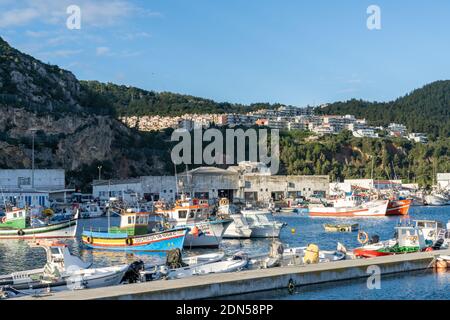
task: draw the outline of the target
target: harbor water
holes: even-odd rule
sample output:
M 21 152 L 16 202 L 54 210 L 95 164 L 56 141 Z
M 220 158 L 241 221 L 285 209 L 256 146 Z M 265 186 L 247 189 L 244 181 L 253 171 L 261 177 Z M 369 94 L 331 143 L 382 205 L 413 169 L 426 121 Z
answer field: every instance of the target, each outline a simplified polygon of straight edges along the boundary
M 427 271 L 382 277 L 382 290 L 368 290 L 365 279 L 302 287 L 291 294 L 285 290 L 281 290 L 238 296 L 233 299 L 382 299 L 450 299 L 450 272 L 438 273 Z M 348 249 L 352 249 L 358 246 L 357 233 L 333 233 L 325 232 L 322 224 L 331 223 L 358 223 L 361 229 L 372 235 L 377 234 L 383 240 L 393 238 L 394 228 L 400 221 L 419 219 L 437 220 L 446 224 L 450 219 L 450 206 L 444 207 L 412 207 L 408 217 L 344 218 L 329 218 L 309 217 L 306 211 L 298 213 L 277 214 L 275 219 L 288 224 L 282 231 L 280 238 L 284 244 L 291 247 L 304 246 L 314 242 L 323 250 L 335 250 L 338 241 Z M 46 260 L 44 250 L 39 248 L 30 248 L 26 241 L 16 240 L 1 240 L 0 245 L 0 274 L 43 267 Z M 140 260 L 152 264 L 159 263 L 165 260 L 165 254 L 161 253 L 135 252 L 122 252 L 88 249 L 81 243 L 80 236 L 74 240 L 64 240 L 72 253 L 79 256 L 86 261 L 92 261 L 94 267 L 107 266 Z M 250 240 L 222 240 L 221 248 L 229 255 L 241 250 L 251 253 L 259 253 L 268 252 L 271 239 L 254 239 Z M 79 236 L 83 230 L 95 230 L 107 227 L 108 219 L 104 217 L 95 219 L 81 219 L 78 231 Z M 192 250 L 187 249 L 184 254 L 191 255 L 205 253 L 213 251 L 200 249 Z M 119 221 L 118 217 L 110 217 L 111 225 L 118 225 Z

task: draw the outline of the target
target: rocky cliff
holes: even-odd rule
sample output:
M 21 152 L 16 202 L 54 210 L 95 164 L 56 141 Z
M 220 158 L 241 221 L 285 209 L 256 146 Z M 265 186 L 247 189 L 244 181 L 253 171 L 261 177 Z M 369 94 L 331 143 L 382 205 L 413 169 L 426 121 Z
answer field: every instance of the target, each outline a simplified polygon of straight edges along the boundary
M 113 109 L 93 92 L 81 84 L 71 72 L 41 62 L 11 47 L 0 38 L 0 168 L 31 168 L 32 137 L 35 136 L 35 160 L 36 168 L 63 168 L 67 170 L 67 183 L 72 186 L 80 186 L 87 190 L 90 181 L 98 177 L 98 166 L 102 166 L 102 178 L 122 178 L 155 173 L 161 174 L 166 172 L 168 153 L 157 148 L 158 142 L 154 135 L 140 133 L 127 127 L 115 119 Z

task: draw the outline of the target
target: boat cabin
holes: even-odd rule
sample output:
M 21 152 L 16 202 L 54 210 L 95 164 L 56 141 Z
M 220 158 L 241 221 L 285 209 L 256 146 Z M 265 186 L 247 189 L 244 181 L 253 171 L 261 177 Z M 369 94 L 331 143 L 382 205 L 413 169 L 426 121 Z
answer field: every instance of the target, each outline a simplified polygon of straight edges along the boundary
M 209 206 L 205 204 L 201 204 L 197 201 L 189 198 L 184 198 L 184 199 L 176 201 L 175 206 L 171 209 L 165 210 L 167 209 L 157 208 L 155 212 L 163 215 L 167 219 L 169 223 L 182 224 L 184 225 L 191 224 L 205 220 L 209 217 Z
M 397 240 L 399 247 L 404 247 L 415 248 L 417 247 L 421 249 L 427 247 L 425 240 L 424 234 L 422 229 L 409 226 L 400 226 L 395 228 L 397 232 Z
M 11 208 L 13 209 L 5 211 L 5 216 L 1 217 L 0 220 L 0 228 L 14 228 L 21 229 L 26 228 L 26 224 L 27 210 L 25 209 Z
M 425 238 L 425 240 L 434 241 L 439 233 L 439 231 L 443 228 L 443 224 L 441 222 L 430 220 L 414 220 L 414 226 L 422 230 Z
M 138 212 L 131 209 L 127 209 L 120 214 L 121 219 L 119 227 L 110 227 L 109 230 L 110 233 L 121 233 L 125 232 L 129 235 L 133 236 L 134 235 L 140 235 L 147 234 L 148 232 L 150 217 L 150 213 L 146 212 Z
M 273 216 L 271 212 L 270 211 L 254 209 L 250 208 L 244 208 L 241 212 L 243 216 L 247 221 L 249 225 L 270 225 L 275 223 L 276 222 L 273 218 Z

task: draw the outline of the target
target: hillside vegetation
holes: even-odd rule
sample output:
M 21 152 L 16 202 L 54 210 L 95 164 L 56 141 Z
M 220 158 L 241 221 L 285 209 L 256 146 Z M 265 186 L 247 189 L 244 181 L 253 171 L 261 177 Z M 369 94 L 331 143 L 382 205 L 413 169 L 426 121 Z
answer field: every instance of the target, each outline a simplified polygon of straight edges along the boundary
M 427 133 L 433 137 L 450 137 L 450 80 L 445 81 L 437 81 L 427 85 L 391 102 L 382 103 L 376 102 L 369 102 L 355 99 L 344 102 L 338 102 L 330 104 L 323 108 L 317 108 L 316 112 L 322 114 L 340 114 L 338 115 L 352 114 L 360 118 L 366 118 L 371 124 L 386 126 L 392 122 L 404 124 L 410 131 Z
M 160 93 L 122 85 L 117 85 L 110 83 L 102 83 L 95 81 L 82 81 L 81 83 L 86 92 L 95 93 L 99 102 L 111 106 L 118 116 L 143 116 L 147 115 L 174 116 L 178 116 L 186 114 L 198 114 L 215 113 L 219 114 L 226 113 L 245 113 L 262 109 L 270 109 L 282 106 L 277 104 L 257 103 L 249 105 L 234 104 L 225 102 L 222 103 L 211 100 L 188 95 L 184 95 L 168 92 L 164 92 Z

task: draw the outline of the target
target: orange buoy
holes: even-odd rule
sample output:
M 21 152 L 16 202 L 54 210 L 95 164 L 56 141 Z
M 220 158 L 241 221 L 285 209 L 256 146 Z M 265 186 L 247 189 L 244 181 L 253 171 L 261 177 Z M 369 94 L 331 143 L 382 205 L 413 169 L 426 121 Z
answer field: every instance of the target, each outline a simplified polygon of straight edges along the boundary
M 194 226 L 191 231 L 191 234 L 195 236 L 196 238 L 199 234 L 199 230 L 197 226 Z

